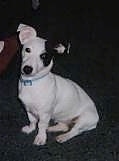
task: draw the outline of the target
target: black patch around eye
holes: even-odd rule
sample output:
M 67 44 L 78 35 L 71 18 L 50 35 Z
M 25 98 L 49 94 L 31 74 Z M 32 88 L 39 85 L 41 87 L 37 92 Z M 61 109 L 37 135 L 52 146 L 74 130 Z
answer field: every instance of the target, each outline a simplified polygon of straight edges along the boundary
M 30 54 L 31 50 L 30 48 L 26 48 L 25 50 L 28 54 L 29 52 Z
M 40 55 L 40 57 L 43 61 L 46 57 L 46 53 L 44 53 Z
M 52 54 L 46 52 L 42 54 L 41 53 L 40 57 L 43 61 L 44 66 L 48 66 L 50 63 L 53 57 Z

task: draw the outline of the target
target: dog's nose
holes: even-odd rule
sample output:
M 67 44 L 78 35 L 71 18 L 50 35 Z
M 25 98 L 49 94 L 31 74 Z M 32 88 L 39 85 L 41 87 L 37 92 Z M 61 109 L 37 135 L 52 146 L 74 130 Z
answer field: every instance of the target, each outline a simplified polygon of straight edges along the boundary
M 26 65 L 25 67 L 24 65 L 23 72 L 26 74 L 31 74 L 33 70 L 34 69 L 30 66 Z

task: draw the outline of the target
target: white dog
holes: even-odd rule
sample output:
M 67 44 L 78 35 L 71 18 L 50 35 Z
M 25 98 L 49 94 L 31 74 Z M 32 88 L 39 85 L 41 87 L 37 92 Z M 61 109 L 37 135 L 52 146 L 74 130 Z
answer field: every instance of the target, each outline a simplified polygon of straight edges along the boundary
M 70 80 L 54 74 L 50 71 L 53 65 L 53 55 L 54 51 L 45 46 L 48 42 L 44 39 L 40 38 L 36 36 L 36 31 L 31 27 L 21 27 L 19 36 L 21 44 L 23 45 L 22 54 L 21 77 L 19 84 L 19 97 L 24 104 L 29 118 L 30 124 L 22 128 L 22 132 L 29 133 L 36 129 L 36 125 L 38 125 L 38 133 L 34 141 L 34 144 L 39 145 L 45 145 L 47 138 L 47 131 L 52 132 L 66 132 L 56 137 L 57 142 L 62 143 L 83 132 L 96 128 L 99 118 L 95 105 L 91 99 L 83 90 L 79 85 Z M 49 123 L 52 118 L 55 121 L 56 125 L 49 127 Z M 60 50 L 61 45 L 54 49 L 58 51 L 63 52 L 63 50 Z

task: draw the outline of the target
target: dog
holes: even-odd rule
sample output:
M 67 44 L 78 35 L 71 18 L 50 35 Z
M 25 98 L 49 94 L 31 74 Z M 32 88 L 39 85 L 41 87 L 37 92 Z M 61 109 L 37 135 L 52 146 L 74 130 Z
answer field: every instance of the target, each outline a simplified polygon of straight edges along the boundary
M 56 142 L 62 143 L 86 131 L 96 128 L 97 124 L 99 120 L 99 116 L 94 103 L 92 100 L 78 84 L 69 79 L 62 77 L 51 72 L 53 64 L 53 56 L 56 52 L 63 53 L 65 49 L 61 44 L 51 49 L 46 40 L 37 36 L 35 29 L 31 27 L 27 27 L 23 26 L 20 30 L 19 37 L 20 41 L 23 46 L 22 51 L 21 77 L 19 81 L 19 98 L 23 103 L 27 112 L 30 124 L 23 127 L 21 131 L 28 134 L 34 131 L 38 126 L 38 132 L 35 138 L 34 143 L 36 145 L 42 145 L 46 144 L 47 138 L 47 132 L 65 132 L 56 137 Z M 49 125 L 50 120 L 54 120 L 55 125 L 49 126 Z

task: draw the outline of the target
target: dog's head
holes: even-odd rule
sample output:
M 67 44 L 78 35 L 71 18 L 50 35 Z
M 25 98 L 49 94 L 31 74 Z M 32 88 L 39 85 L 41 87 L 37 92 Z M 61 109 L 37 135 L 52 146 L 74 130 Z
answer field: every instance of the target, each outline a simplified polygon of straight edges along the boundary
M 38 37 L 37 36 L 35 29 L 29 26 L 23 25 L 22 25 L 17 29 L 20 31 L 19 36 L 20 41 L 23 46 L 22 51 L 22 63 L 21 70 L 22 74 L 26 75 L 30 75 L 32 76 L 45 70 L 46 68 L 50 71 L 52 67 L 53 63 L 52 58 L 53 60 L 53 56 L 57 53 L 64 53 L 65 49 L 65 47 L 61 44 L 56 45 L 58 46 L 53 46 L 46 40 L 42 38 Z
M 20 29 L 19 37 L 20 41 L 23 46 L 22 51 L 22 61 L 21 70 L 22 74 L 27 75 L 32 75 L 30 76 L 36 75 L 36 74 L 41 72 L 44 71 L 45 68 L 49 69 L 50 72 L 53 63 L 52 62 L 53 55 L 50 51 L 50 53 L 47 52 L 46 47 L 47 41 L 45 39 L 38 37 L 37 36 L 35 29 L 29 26 L 22 26 Z

